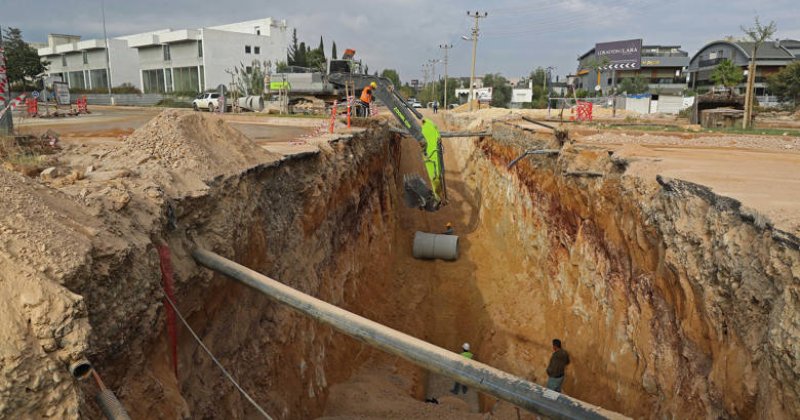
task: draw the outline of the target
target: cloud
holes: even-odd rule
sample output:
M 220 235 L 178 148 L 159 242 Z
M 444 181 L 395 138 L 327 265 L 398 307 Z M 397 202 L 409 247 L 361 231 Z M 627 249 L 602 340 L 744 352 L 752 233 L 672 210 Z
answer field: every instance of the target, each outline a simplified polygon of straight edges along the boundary
M 641 37 L 647 43 L 681 44 L 690 54 L 710 40 L 741 33 L 739 25 L 751 23 L 754 15 L 759 14 L 763 21 L 775 20 L 778 25 L 778 36 L 800 38 L 800 11 L 793 0 L 773 0 L 756 4 L 742 0 L 713 1 L 677 0 L 667 2 L 652 0 L 500 0 L 491 1 L 359 0 L 334 2 L 321 0 L 287 1 L 240 0 L 235 2 L 191 0 L 105 0 L 108 32 L 111 37 L 164 28 L 193 28 L 234 22 L 269 16 L 286 20 L 290 26 L 297 28 L 299 38 L 315 47 L 323 35 L 327 49 L 334 39 L 340 52 L 345 48 L 354 48 L 371 69 L 396 68 L 403 80 L 422 79 L 421 65 L 429 60 L 443 56 L 438 44 L 451 43 L 449 71 L 451 75 L 469 75 L 471 60 L 471 43 L 460 40 L 460 35 L 468 35 L 473 24 L 466 11 L 488 11 L 489 17 L 480 20 L 481 35 L 478 47 L 477 73 L 499 72 L 511 77 L 523 75 L 537 67 L 556 66 L 558 74 L 564 75 L 575 70 L 577 57 L 598 42 Z M 0 26 L 19 26 L 28 40 L 43 41 L 48 33 L 72 33 L 89 38 L 102 37 L 99 0 L 2 0 Z M 31 4 L 35 4 L 39 13 L 31 13 Z

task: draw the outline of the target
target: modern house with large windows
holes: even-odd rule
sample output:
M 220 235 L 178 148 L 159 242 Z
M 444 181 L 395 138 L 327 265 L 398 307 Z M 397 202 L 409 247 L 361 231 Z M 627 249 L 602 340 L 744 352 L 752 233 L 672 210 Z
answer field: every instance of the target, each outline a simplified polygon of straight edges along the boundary
M 57 75 L 73 89 L 107 89 L 109 81 L 107 69 L 111 70 L 111 83 L 116 87 L 126 82 L 140 88 L 140 79 L 138 73 L 138 58 L 135 50 L 130 49 L 125 37 L 108 39 L 108 57 L 106 53 L 106 43 L 104 39 L 97 39 L 81 40 L 81 36 L 54 34 L 49 34 L 47 46 L 38 49 L 39 56 L 50 63 L 47 70 L 48 75 Z
M 194 29 L 162 30 L 109 39 L 109 53 L 112 85 L 117 86 L 123 83 L 130 83 L 146 93 L 197 92 L 232 82 L 230 72 L 241 65 L 247 69 L 251 68 L 253 62 L 268 63 L 274 67 L 281 61 L 285 61 L 289 40 L 289 29 L 284 21 L 267 18 L 238 23 Z M 105 46 L 105 40 L 81 41 L 79 36 L 67 35 L 49 35 L 48 47 L 39 49 L 39 55 L 50 63 L 47 73 L 61 75 L 71 88 L 90 89 L 107 86 Z

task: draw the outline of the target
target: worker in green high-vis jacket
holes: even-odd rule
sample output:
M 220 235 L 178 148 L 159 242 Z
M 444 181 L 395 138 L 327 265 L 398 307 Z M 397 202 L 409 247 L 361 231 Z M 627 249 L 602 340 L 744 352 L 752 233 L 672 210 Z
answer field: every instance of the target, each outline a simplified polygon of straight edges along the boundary
M 455 381 L 453 389 L 450 390 L 451 393 L 457 395 L 460 391 L 465 395 L 468 389 L 467 386 Z M 462 352 L 460 353 L 462 357 L 472 360 L 474 357 L 473 353 L 470 351 L 470 347 L 469 343 L 464 343 L 462 346 Z

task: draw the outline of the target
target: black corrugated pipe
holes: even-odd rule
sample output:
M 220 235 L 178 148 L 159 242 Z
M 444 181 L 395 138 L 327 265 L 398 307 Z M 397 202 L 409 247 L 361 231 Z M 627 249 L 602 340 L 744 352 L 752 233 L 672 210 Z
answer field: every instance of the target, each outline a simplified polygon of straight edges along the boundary
M 206 267 L 237 280 L 265 294 L 272 299 L 285 304 L 316 320 L 323 322 L 352 337 L 432 371 L 528 410 L 555 419 L 623 419 L 627 417 L 550 390 L 482 363 L 466 359 L 457 354 L 377 323 L 310 296 L 207 250 L 195 249 L 192 254 L 196 261 Z

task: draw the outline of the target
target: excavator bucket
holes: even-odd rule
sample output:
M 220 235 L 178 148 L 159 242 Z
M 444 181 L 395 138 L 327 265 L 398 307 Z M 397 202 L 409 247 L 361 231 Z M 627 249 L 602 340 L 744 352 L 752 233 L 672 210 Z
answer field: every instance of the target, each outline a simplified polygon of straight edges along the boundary
M 426 182 L 418 174 L 408 174 L 404 176 L 404 196 L 405 202 L 408 207 L 423 209 L 432 212 L 437 210 L 438 206 L 434 197 L 433 191 L 429 188 Z

